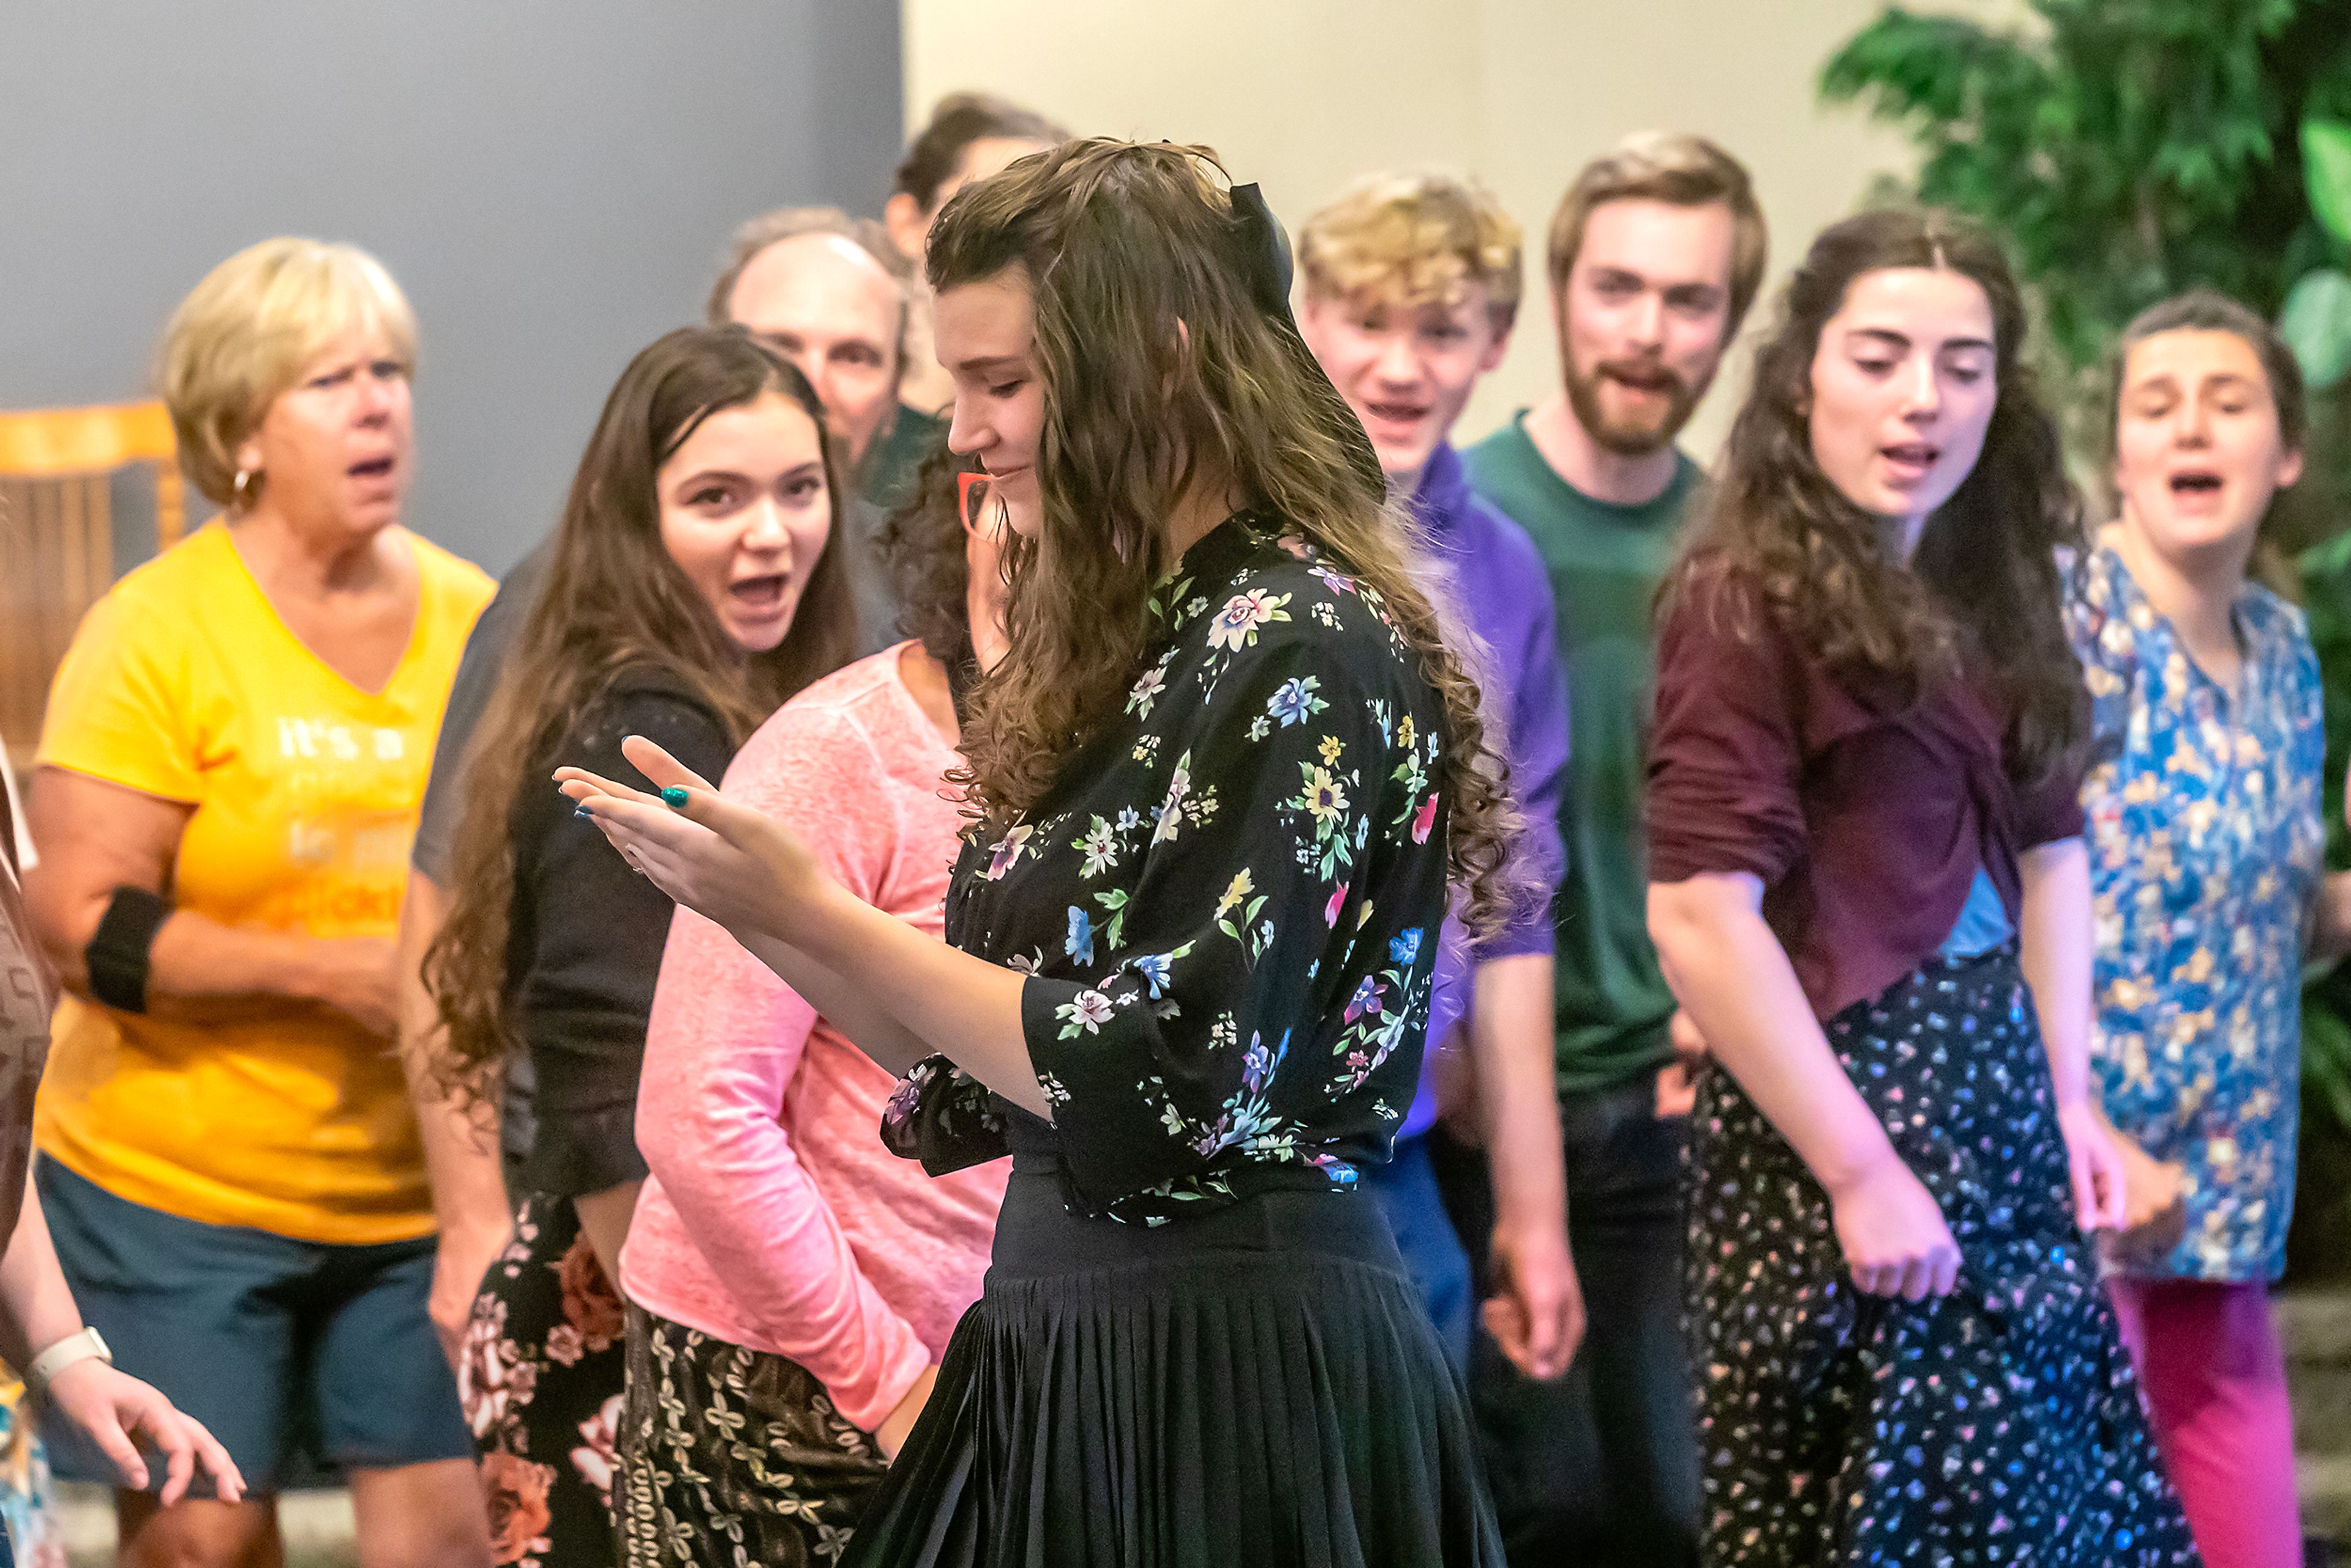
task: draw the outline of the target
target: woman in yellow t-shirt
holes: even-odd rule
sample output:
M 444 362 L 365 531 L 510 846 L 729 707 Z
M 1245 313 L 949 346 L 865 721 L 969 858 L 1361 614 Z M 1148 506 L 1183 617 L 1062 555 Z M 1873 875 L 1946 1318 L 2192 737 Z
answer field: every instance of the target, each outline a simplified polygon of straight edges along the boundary
M 221 1437 L 256 1494 L 242 1502 L 117 1494 L 127 1561 L 228 1564 L 276 1555 L 274 1493 L 305 1451 L 347 1469 L 369 1568 L 488 1563 L 488 1531 L 451 1372 L 426 1316 L 434 1224 L 415 1128 L 393 1052 L 393 936 L 423 777 L 464 638 L 492 589 L 485 575 L 398 526 L 410 471 L 413 315 L 384 269 L 351 246 L 276 238 L 222 263 L 181 305 L 167 329 L 160 370 L 189 480 L 227 514 L 116 585 L 81 624 L 52 689 L 28 810 L 41 855 L 26 888 L 32 916 L 69 990 L 38 1106 L 37 1186 L 76 1298 L 129 1372 L 153 1384 Z M 67 1445 L 58 1469 L 97 1480 L 110 1474 Z

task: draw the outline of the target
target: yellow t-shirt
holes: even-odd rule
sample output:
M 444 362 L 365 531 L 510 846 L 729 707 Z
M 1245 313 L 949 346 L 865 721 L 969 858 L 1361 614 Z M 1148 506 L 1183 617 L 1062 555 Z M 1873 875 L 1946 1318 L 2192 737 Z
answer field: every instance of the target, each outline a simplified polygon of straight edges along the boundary
M 362 692 L 317 657 L 283 622 L 245 566 L 226 528 L 216 521 L 120 581 L 85 617 L 53 684 L 37 760 L 196 807 L 180 844 L 171 894 L 175 904 L 226 925 L 324 937 L 394 936 L 419 806 L 441 718 L 465 636 L 495 585 L 481 570 L 412 536 L 421 586 L 410 646 L 381 693 Z M 43 1152 L 118 1197 L 184 1218 L 322 1242 L 364 1244 L 418 1238 L 434 1228 L 419 1140 L 392 1045 L 329 1007 L 285 998 L 230 999 L 202 1023 L 128 1013 L 69 998 L 57 1015 L 55 1044 L 37 1104 L 36 1139 Z

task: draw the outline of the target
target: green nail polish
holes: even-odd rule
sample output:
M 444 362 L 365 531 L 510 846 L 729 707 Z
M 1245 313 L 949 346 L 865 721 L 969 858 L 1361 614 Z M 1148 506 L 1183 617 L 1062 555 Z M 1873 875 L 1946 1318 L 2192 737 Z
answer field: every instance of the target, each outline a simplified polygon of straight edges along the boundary
M 686 788 L 676 786 L 664 787 L 661 792 L 662 800 L 673 809 L 682 810 L 688 804 L 689 796 Z

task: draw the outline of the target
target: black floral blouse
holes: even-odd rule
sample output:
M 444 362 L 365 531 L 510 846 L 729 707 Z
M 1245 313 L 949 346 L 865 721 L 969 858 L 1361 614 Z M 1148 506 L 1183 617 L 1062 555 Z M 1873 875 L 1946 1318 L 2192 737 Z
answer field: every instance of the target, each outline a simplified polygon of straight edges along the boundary
M 1325 565 L 1313 548 L 1266 513 L 1243 513 L 1195 544 L 1153 597 L 1162 634 L 1119 713 L 1079 749 L 1049 795 L 1015 821 L 969 832 L 947 895 L 947 937 L 957 947 L 1029 973 L 1021 1008 L 1030 1058 L 1050 1104 L 1069 1207 L 1084 1215 L 1152 1225 L 1274 1186 L 1350 1187 L 1363 1164 L 1383 1161 L 1416 1084 L 1446 884 L 1446 805 L 1436 786 L 1443 708 L 1372 589 Z M 1011 1109 L 940 1056 L 915 1066 L 884 1113 L 884 1140 L 939 1174 L 1006 1153 Z

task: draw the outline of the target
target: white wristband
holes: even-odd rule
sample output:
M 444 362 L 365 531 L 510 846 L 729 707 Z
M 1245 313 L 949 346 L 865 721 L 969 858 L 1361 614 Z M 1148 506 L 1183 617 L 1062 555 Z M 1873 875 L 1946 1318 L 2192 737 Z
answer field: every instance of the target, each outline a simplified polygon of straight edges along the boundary
M 55 1343 L 36 1355 L 25 1372 L 25 1382 L 28 1391 L 37 1397 L 44 1396 L 50 1382 L 66 1368 L 81 1361 L 95 1358 L 110 1364 L 113 1359 L 110 1350 L 95 1328 L 86 1327 L 78 1333 Z

